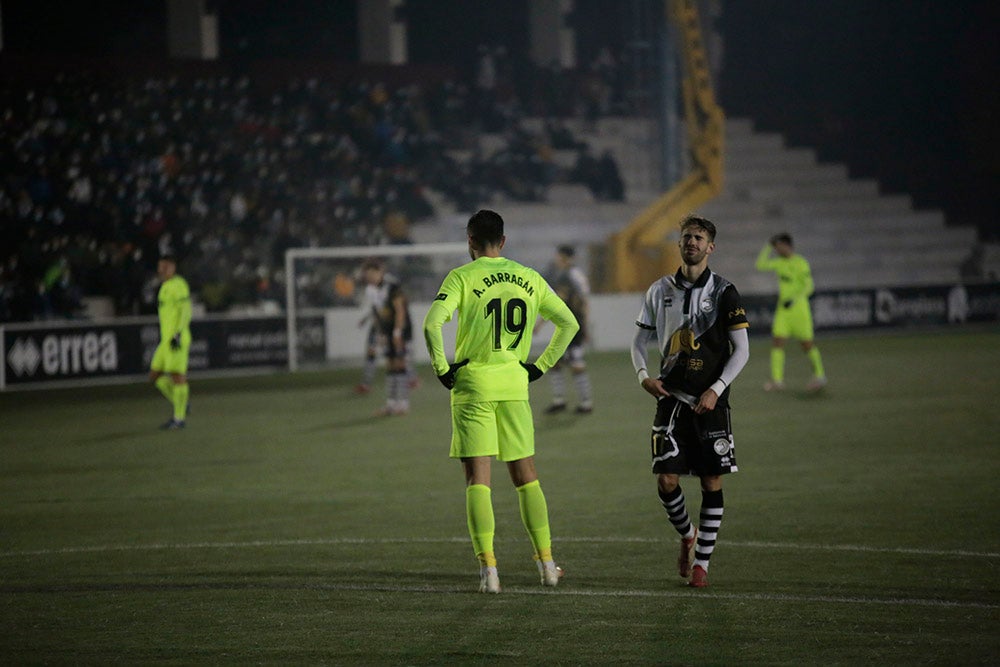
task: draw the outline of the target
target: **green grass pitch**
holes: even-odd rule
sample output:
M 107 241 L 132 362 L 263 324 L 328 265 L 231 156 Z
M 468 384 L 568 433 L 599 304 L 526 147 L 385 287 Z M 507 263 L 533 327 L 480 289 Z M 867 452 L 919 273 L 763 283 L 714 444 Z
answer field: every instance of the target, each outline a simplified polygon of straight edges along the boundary
M 725 479 L 726 513 L 706 590 L 688 590 L 675 573 L 677 540 L 656 497 L 648 465 L 648 433 L 654 405 L 635 383 L 627 353 L 588 355 L 597 398 L 594 414 L 546 416 L 547 381 L 532 385 L 537 428 L 537 464 L 550 509 L 556 556 L 568 573 L 555 591 L 540 588 L 506 469 L 493 466 L 502 595 L 478 595 L 477 568 L 466 533 L 461 468 L 447 457 L 449 426 L 447 395 L 425 366 L 409 417 L 375 419 L 381 386 L 370 396 L 354 396 L 355 371 L 329 371 L 192 382 L 193 413 L 184 432 L 159 432 L 169 407 L 150 385 L 0 394 L 0 662 L 7 664 L 718 664 L 995 664 L 1000 661 L 1000 504 L 995 489 L 1000 471 L 1000 331 L 993 329 L 820 338 L 831 385 L 816 397 L 798 390 L 807 380 L 805 355 L 788 350 L 790 390 L 777 396 L 760 391 L 768 367 L 767 340 L 754 339 L 750 363 L 734 386 L 733 415 L 740 472 Z M 700 497 L 694 479 L 683 484 L 695 510 Z

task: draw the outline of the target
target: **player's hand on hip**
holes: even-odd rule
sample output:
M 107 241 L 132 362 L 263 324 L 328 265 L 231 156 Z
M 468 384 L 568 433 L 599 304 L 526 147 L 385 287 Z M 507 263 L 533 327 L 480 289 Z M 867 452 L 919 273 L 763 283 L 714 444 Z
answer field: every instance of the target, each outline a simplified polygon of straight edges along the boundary
M 651 377 L 644 378 L 641 384 L 642 388 L 650 394 L 658 399 L 662 397 L 668 397 L 671 395 L 664 388 L 660 379 Z
M 447 389 L 450 390 L 455 386 L 456 378 L 456 371 L 470 362 L 468 358 L 462 361 L 450 364 L 449 369 L 446 373 L 437 376 L 442 385 Z
M 181 333 L 177 333 L 169 340 L 169 346 L 171 350 L 181 350 Z
M 713 410 L 716 407 L 718 396 L 713 389 L 707 389 L 700 397 L 698 402 L 694 408 L 695 413 L 700 414 Z
M 522 367 L 527 371 L 528 375 L 529 383 L 541 378 L 544 372 L 539 369 L 534 363 L 529 363 L 519 362 Z

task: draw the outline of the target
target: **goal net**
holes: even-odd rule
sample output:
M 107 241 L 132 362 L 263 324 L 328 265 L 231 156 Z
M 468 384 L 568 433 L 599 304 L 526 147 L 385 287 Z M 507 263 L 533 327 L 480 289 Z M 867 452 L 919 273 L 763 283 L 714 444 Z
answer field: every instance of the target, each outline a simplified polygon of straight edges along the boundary
M 288 249 L 285 254 L 288 363 L 290 370 L 327 365 L 354 365 L 363 359 L 368 343 L 369 323 L 361 323 L 367 314 L 365 307 L 365 287 L 361 268 L 366 259 L 381 258 L 388 273 L 398 280 L 408 298 L 413 325 L 412 358 L 418 362 L 428 359 L 420 327 L 443 279 L 450 269 L 470 261 L 467 243 L 441 243 L 436 244 L 303 248 Z

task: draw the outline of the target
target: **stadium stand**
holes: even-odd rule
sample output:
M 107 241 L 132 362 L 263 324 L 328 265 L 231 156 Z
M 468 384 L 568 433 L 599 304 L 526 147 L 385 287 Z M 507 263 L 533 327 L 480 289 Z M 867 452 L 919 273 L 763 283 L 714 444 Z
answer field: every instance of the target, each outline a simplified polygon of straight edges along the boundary
M 150 313 L 155 309 L 154 257 L 167 248 L 179 253 L 198 300 L 206 310 L 247 309 L 283 301 L 282 260 L 285 249 L 302 245 L 361 245 L 454 240 L 456 226 L 479 206 L 503 207 L 507 219 L 531 226 L 534 233 L 509 249 L 525 262 L 544 266 L 558 243 L 576 242 L 586 265 L 589 247 L 598 247 L 659 193 L 655 130 L 649 120 L 623 114 L 620 95 L 593 95 L 592 76 L 555 82 L 559 74 L 542 70 L 528 90 L 569 91 L 565 96 L 527 95 L 528 105 L 508 91 L 492 110 L 478 103 L 472 85 L 448 77 L 423 85 L 360 76 L 348 82 L 316 77 L 214 74 L 100 77 L 78 72 L 39 79 L 6 78 L 0 88 L 0 321 Z M 726 174 L 723 194 L 700 211 L 725 223 L 725 249 L 714 265 L 749 293 L 773 290 L 769 277 L 752 271 L 752 259 L 763 240 L 776 231 L 789 231 L 813 263 L 818 288 L 953 282 L 976 243 L 974 229 L 947 228 L 941 212 L 914 209 L 908 196 L 883 196 L 876 181 L 851 179 L 844 165 L 818 163 L 813 150 L 787 147 L 779 134 L 755 132 L 750 120 L 729 119 L 726 130 Z M 996 273 L 996 252 L 987 246 L 980 261 L 984 277 Z
M 490 125 L 498 131 L 492 144 L 475 141 L 483 120 L 465 85 L 449 80 L 424 86 L 404 82 L 393 86 L 377 81 L 333 82 L 320 78 L 287 79 L 280 83 L 243 76 L 216 75 L 109 78 L 77 73 L 27 81 L 12 78 L 0 86 L 0 166 L 4 175 L 0 183 L 0 322 L 108 313 L 107 298 L 116 314 L 139 314 L 153 311 L 155 257 L 167 247 L 179 254 L 198 298 L 210 312 L 282 299 L 281 271 L 284 249 L 299 245 L 363 245 L 410 242 L 410 226 L 435 214 L 427 193 L 430 189 L 466 213 L 494 200 L 544 201 L 556 174 L 547 134 L 527 131 L 518 124 L 519 105 L 507 100 L 504 114 L 490 114 Z M 468 153 L 460 162 L 449 151 Z
M 909 196 L 882 194 L 876 180 L 851 178 L 845 165 L 818 163 L 813 149 L 788 147 L 780 134 L 756 132 L 750 119 L 728 119 L 726 126 L 725 182 L 722 195 L 697 212 L 723 223 L 722 249 L 712 263 L 715 268 L 738 284 L 745 293 L 767 294 L 773 291 L 773 277 L 753 270 L 753 259 L 766 240 L 775 232 L 786 231 L 795 236 L 798 249 L 811 260 L 818 289 L 954 283 L 960 279 L 960 266 L 976 245 L 976 230 L 971 227 L 947 227 L 942 211 L 915 209 Z M 532 244 L 513 248 L 525 262 L 543 265 L 555 244 L 569 242 L 598 247 L 659 193 L 654 184 L 657 172 L 656 157 L 649 147 L 657 142 L 651 123 L 642 119 L 603 118 L 590 127 L 582 121 L 567 120 L 566 127 L 594 150 L 611 152 L 619 163 L 627 198 L 621 203 L 598 201 L 582 187 L 555 186 L 549 190 L 553 199 L 558 195 L 558 207 L 513 202 L 504 206 L 508 217 L 533 227 Z M 427 227 L 421 231 L 420 240 L 446 240 Z M 984 265 L 1000 254 L 988 246 L 984 247 Z M 454 229 L 455 220 L 449 220 L 444 229 Z M 536 118 L 528 123 L 538 127 L 542 122 Z M 555 161 L 566 164 L 564 154 Z

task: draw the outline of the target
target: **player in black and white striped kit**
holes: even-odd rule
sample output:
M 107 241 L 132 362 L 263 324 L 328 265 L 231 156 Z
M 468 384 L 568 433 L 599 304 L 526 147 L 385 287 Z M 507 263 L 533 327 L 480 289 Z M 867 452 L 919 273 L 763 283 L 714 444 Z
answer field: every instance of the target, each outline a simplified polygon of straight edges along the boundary
M 589 305 L 590 287 L 585 273 L 574 262 L 575 250 L 571 245 L 560 245 L 557 250 L 554 266 L 546 277 L 549 284 L 556 293 L 567 305 L 579 323 L 580 328 L 561 359 L 547 374 L 551 383 L 552 400 L 545 412 L 550 415 L 567 410 L 565 368 L 569 367 L 572 380 L 576 388 L 578 403 L 575 409 L 576 414 L 590 414 L 593 410 L 593 392 L 585 360 L 585 347 L 588 340 Z
M 658 400 L 651 436 L 652 470 L 657 477 L 659 499 L 682 540 L 678 566 L 681 577 L 690 577 L 689 585 L 700 588 L 708 585 L 707 572 L 723 516 L 722 475 L 737 471 L 728 399 L 730 386 L 749 359 L 748 322 L 737 288 L 708 268 L 708 259 L 715 247 L 716 228 L 711 221 L 693 215 L 682 222 L 680 243 L 682 264 L 675 275 L 660 277 L 646 292 L 632 346 L 633 365 L 642 388 Z M 679 477 L 688 474 L 700 476 L 702 495 L 699 526 L 696 530 L 689 517 Z M 655 337 L 661 356 L 660 368 L 651 376 L 647 368 L 647 348 Z
M 409 412 L 410 377 L 409 372 L 409 346 L 412 339 L 412 324 L 407 297 L 398 281 L 386 271 L 381 259 L 369 259 L 362 265 L 362 275 L 369 289 L 366 293 L 370 315 L 370 320 L 378 335 L 385 343 L 385 352 L 387 360 L 386 377 L 386 405 L 375 414 L 381 416 L 404 415 Z

